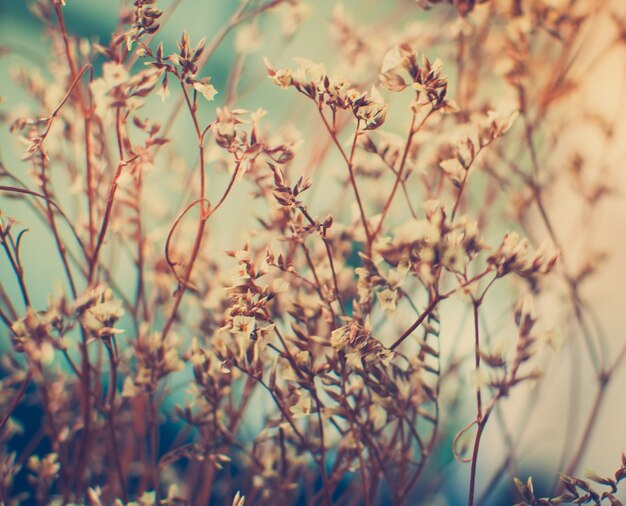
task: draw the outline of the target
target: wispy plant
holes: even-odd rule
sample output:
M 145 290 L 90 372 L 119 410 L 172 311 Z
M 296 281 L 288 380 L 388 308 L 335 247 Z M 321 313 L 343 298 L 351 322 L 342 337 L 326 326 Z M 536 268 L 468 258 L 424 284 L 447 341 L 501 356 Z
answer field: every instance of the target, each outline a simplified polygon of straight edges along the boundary
M 184 30 L 174 50 L 161 37 L 161 27 L 181 4 L 175 0 L 163 12 L 153 0 L 124 1 L 118 27 L 107 42 L 77 37 L 68 31 L 63 0 L 39 0 L 31 4 L 49 37 L 49 81 L 32 64 L 16 70 L 13 77 L 31 96 L 33 113 L 24 115 L 9 95 L 3 104 L 2 120 L 27 146 L 20 165 L 0 164 L 0 242 L 4 256 L 0 284 L 0 318 L 11 349 L 2 359 L 0 439 L 0 498 L 4 504 L 400 504 L 431 504 L 456 479 L 452 467 L 467 469 L 467 505 L 490 503 L 506 479 L 524 504 L 616 504 L 624 461 L 613 477 L 575 478 L 590 443 L 608 387 L 626 355 L 626 347 L 611 356 L 584 286 L 596 273 L 601 255 L 593 249 L 580 253 L 553 217 L 555 197 L 567 180 L 584 213 L 590 215 L 614 192 L 607 175 L 594 172 L 608 162 L 562 146 L 563 120 L 600 135 L 609 150 L 619 118 L 590 120 L 594 112 L 578 106 L 584 80 L 607 53 L 625 45 L 626 20 L 610 3 L 578 0 L 397 2 L 373 25 L 339 5 L 318 30 L 327 30 L 336 50 L 322 64 L 298 56 L 282 67 L 257 53 L 271 37 L 288 49 L 301 23 L 320 24 L 316 5 L 294 0 L 243 0 L 217 32 L 195 41 Z M 505 398 L 542 391 L 553 358 L 574 345 L 578 336 L 585 345 L 584 367 L 597 377 L 597 390 L 581 435 L 563 416 L 564 450 L 554 457 L 564 474 L 538 499 L 531 480 L 520 482 L 524 429 L 510 426 Z M 55 247 L 39 259 L 60 266 L 64 281 L 53 291 L 32 273 L 24 252 L 41 244 Z M 274 92 L 292 103 L 303 134 L 296 134 L 287 114 L 241 108 L 252 88 L 261 107 Z M 209 240 L 217 223 L 244 223 L 239 245 L 224 254 Z M 209 61 L 234 32 L 234 49 L 224 88 L 217 87 Z M 482 481 L 488 430 L 502 433 L 501 467 Z M 596 58 L 587 57 L 587 40 L 601 21 L 615 33 Z M 18 413 L 29 404 L 43 413 L 34 430 Z M 172 128 L 180 114 L 190 127 L 191 143 Z M 176 190 L 171 200 L 154 197 L 165 182 Z M 282 34 L 263 31 L 278 15 L 283 23 Z M 537 309 L 555 301 L 560 319 Z M 187 168 L 180 155 L 192 145 L 194 162 Z M 43 232 L 28 232 L 27 220 L 43 224 Z M 166 122 L 158 121 L 161 106 L 172 111 Z M 421 21 L 406 25 L 406 15 Z

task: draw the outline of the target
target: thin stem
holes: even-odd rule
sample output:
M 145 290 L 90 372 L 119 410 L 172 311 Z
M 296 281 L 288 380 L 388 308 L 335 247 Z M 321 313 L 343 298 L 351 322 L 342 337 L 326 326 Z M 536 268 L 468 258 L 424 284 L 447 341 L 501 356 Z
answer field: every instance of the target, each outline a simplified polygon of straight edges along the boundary
M 396 173 L 396 178 L 391 192 L 384 205 L 379 222 L 372 234 L 372 241 L 376 238 L 382 229 L 385 218 L 390 208 L 398 188 L 401 183 L 403 183 L 403 178 L 409 151 L 411 147 L 413 138 L 419 131 L 426 122 L 435 109 L 432 106 L 428 112 L 416 127 L 417 114 L 416 110 L 413 114 L 406 143 L 403 152 L 399 168 Z
M 320 231 L 320 234 L 324 244 L 332 275 L 335 297 L 339 304 L 343 315 L 347 314 L 339 292 L 338 284 L 338 280 L 336 272 L 330 243 L 326 233 L 326 228 L 322 226 L 315 220 L 311 217 L 307 210 L 303 205 L 299 205 L 298 207 L 310 224 Z M 313 265 L 311 262 L 307 251 L 307 260 L 312 270 L 317 283 L 321 290 L 321 286 Z
M 320 466 L 325 497 L 326 502 L 328 506 L 332 506 L 332 497 L 329 485 L 329 480 L 326 469 L 326 448 L 324 426 L 321 412 L 322 410 L 322 405 L 317 394 L 317 392 L 314 385 L 311 391 L 316 403 L 317 414 L 320 438 Z
M 479 447 L 481 440 L 483 431 L 485 427 L 487 418 L 478 423 L 475 437 L 473 449 L 471 462 L 470 481 L 470 488 L 468 498 L 468 506 L 474 506 L 475 487 L 476 473 L 478 459 Z
M 602 403 L 605 397 L 609 380 L 609 376 L 603 375 L 599 380 L 598 388 L 586 423 L 580 440 L 572 457 L 566 469 L 565 474 L 571 476 L 576 470 L 586 451 L 591 440 L 592 433 L 601 410 Z
M 109 411 L 107 421 L 111 443 L 111 447 L 115 464 L 119 485 L 124 502 L 128 502 L 128 496 L 126 488 L 125 476 L 120 458 L 115 429 L 115 399 L 117 391 L 117 360 L 114 349 L 110 341 L 110 339 L 105 339 L 104 342 L 108 354 L 110 365 L 110 374 L 109 397 L 108 405 Z
M 88 107 L 83 96 L 80 86 L 76 86 L 79 106 L 83 117 L 83 127 L 85 143 L 86 174 L 87 184 L 88 217 L 89 229 L 89 242 L 90 248 L 93 252 L 93 247 L 95 232 L 94 214 L 95 196 L 93 182 L 92 152 L 91 133 L 91 107 Z M 78 74 L 70 45 L 67 29 L 65 25 L 61 2 L 54 2 L 53 1 L 61 35 L 63 39 L 65 51 L 70 71 L 70 76 L 73 81 L 72 89 L 84 71 L 87 66 L 84 66 Z
M 29 384 L 32 378 L 32 371 L 33 370 L 29 369 L 26 374 L 19 388 L 5 413 L 0 421 L 0 435 L 4 428 L 10 417 L 24 395 Z
M 98 261 L 98 257 L 106 235 L 110 221 L 114 200 L 118 186 L 117 182 L 121 175 L 122 169 L 137 158 L 137 155 L 127 162 L 121 161 L 118 165 L 114 177 L 109 190 L 105 212 L 98 236 L 97 241 L 93 250 L 93 254 L 89 263 L 88 280 L 88 284 L 93 283 Z
M 457 291 L 462 289 L 481 279 L 491 271 L 488 269 L 464 282 L 455 288 L 445 293 L 435 295 L 427 307 L 420 315 L 414 323 L 404 331 L 400 337 L 388 348 L 393 351 L 396 348 L 417 329 L 430 314 L 434 311 L 436 307 L 442 300 L 446 299 Z
M 24 278 L 24 272 L 17 251 L 8 243 L 6 239 L 9 234 L 8 230 L 5 230 L 0 223 L 0 239 L 12 269 L 14 271 L 20 290 L 25 307 L 30 307 L 30 299 Z
M 328 132 L 338 149 L 348 168 L 350 181 L 358 205 L 360 216 L 366 237 L 366 239 L 368 250 L 371 249 L 372 238 L 361 197 L 357 186 L 353 168 L 353 159 L 355 152 L 357 139 L 359 132 L 360 121 L 357 121 L 356 127 L 351 147 L 350 154 L 347 156 L 338 139 L 335 131 L 328 122 L 320 106 L 318 106 L 318 112 Z
M 205 200 L 205 173 L 204 142 L 203 135 L 197 117 L 195 103 L 191 103 L 185 84 L 181 81 L 181 87 L 185 101 L 189 110 L 196 133 L 198 143 L 199 155 L 200 195 L 198 201 L 200 205 L 200 213 L 195 238 L 190 257 L 177 290 L 173 307 L 167 320 L 163 328 L 162 337 L 165 338 L 171 329 L 177 315 L 178 310 L 184 294 L 186 292 L 194 265 L 201 247 L 206 223 L 211 213 L 207 209 L 207 204 Z M 236 176 L 237 170 L 236 171 L 225 193 L 213 212 L 221 205 L 233 184 Z M 167 244 L 166 246 L 166 256 L 167 254 Z
M 480 362 L 481 358 L 480 353 L 479 311 L 479 301 L 474 300 L 473 305 L 475 344 L 475 369 L 478 381 L 476 389 L 476 418 L 477 426 L 471 463 L 469 492 L 468 501 L 468 506 L 473 506 L 474 502 L 476 475 L 478 459 L 478 452 L 481 438 L 484 427 L 480 378 Z
M 352 409 L 348 401 L 348 394 L 346 390 L 347 375 L 345 359 L 343 356 L 341 359 L 341 370 L 342 378 L 341 383 L 342 399 L 344 407 L 350 427 L 350 431 L 356 446 L 363 489 L 363 495 L 366 506 L 370 506 L 371 502 L 369 491 L 370 488 L 365 461 L 363 454 L 361 445 L 362 431 L 357 432 L 356 427 L 357 426 Z
M 77 291 L 72 272 L 69 265 L 66 254 L 66 247 L 60 236 L 56 223 L 48 191 L 48 177 L 46 173 L 46 161 L 47 157 L 43 150 L 43 142 L 41 145 L 41 178 L 42 192 L 45 198 L 48 221 L 54 237 L 59 255 L 61 259 L 70 287 L 72 295 L 75 299 L 77 296 Z
M 437 305 L 442 299 L 443 297 L 440 295 L 433 298 L 427 307 L 420 315 L 414 323 L 404 331 L 402 335 L 389 347 L 390 350 L 394 350 L 421 325 L 426 318 L 434 311 Z

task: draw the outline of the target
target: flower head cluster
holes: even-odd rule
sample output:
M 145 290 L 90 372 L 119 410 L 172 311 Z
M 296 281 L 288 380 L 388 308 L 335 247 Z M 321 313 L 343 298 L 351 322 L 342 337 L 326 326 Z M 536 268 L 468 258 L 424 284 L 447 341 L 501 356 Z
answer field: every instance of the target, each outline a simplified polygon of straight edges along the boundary
M 293 142 L 281 139 L 276 142 L 265 138 L 260 126 L 260 121 L 267 112 L 261 109 L 251 113 L 243 109 L 230 109 L 226 107 L 217 109 L 217 118 L 212 128 L 216 143 L 233 155 L 237 161 L 247 160 L 250 165 L 259 155 L 264 155 L 265 159 L 278 164 L 284 164 L 290 161 L 295 155 Z M 242 128 L 243 125 L 250 125 L 249 129 Z
M 440 161 L 439 166 L 456 187 L 460 189 L 464 185 L 470 169 L 478 156 L 483 150 L 508 132 L 518 115 L 517 111 L 507 115 L 496 113 L 492 111 L 485 115 L 480 115 L 478 119 L 470 125 L 471 133 L 456 144 L 444 146 L 439 155 Z
M 388 263 L 394 266 L 404 266 L 425 279 L 430 279 L 437 268 L 441 267 L 452 272 L 460 272 L 485 246 L 480 236 L 477 223 L 464 218 L 451 222 L 447 218 L 446 211 L 440 202 L 432 201 L 427 204 L 426 218 L 421 220 L 413 219 L 400 226 L 396 230 L 393 238 L 381 239 L 376 247 L 376 252 Z
M 439 59 L 431 63 L 426 56 L 422 54 L 421 65 L 418 61 L 418 55 L 409 44 L 404 43 L 391 49 L 385 56 L 381 70 L 380 80 L 382 85 L 391 91 L 398 92 L 410 87 L 415 90 L 416 98 L 412 107 L 416 110 L 419 106 L 429 104 L 434 110 L 453 111 L 456 106 L 446 99 L 448 88 L 448 78 L 441 73 L 442 63 Z M 404 78 L 402 74 L 407 74 L 408 80 Z
M 277 85 L 283 88 L 293 87 L 316 103 L 320 107 L 327 105 L 334 114 L 339 110 L 350 110 L 359 121 L 365 130 L 372 130 L 381 126 L 385 121 L 387 113 L 387 105 L 374 85 L 369 93 L 361 92 L 352 86 L 350 82 L 343 79 L 334 80 L 329 77 L 324 66 L 302 58 L 296 58 L 297 70 L 275 69 L 266 59 L 265 63 L 268 69 L 268 75 Z
M 351 367 L 359 370 L 363 370 L 378 363 L 387 366 L 393 357 L 393 353 L 385 347 L 377 340 L 373 337 L 366 327 L 361 325 L 356 322 L 352 322 L 336 329 L 331 333 L 330 344 L 335 350 L 344 352 L 347 361 Z
M 171 3 L 164 15 L 153 0 L 122 1 L 119 26 L 103 46 L 68 31 L 63 0 L 34 1 L 51 43 L 46 71 L 16 70 L 12 76 L 30 97 L 27 114 L 4 99 L 0 119 L 20 131 L 28 149 L 23 165 L 0 161 L 0 324 L 12 344 L 0 361 L 0 503 L 149 505 L 220 504 L 269 506 L 290 504 L 435 503 L 450 481 L 437 463 L 444 462 L 461 415 L 465 434 L 474 438 L 470 491 L 482 490 L 484 435 L 493 430 L 494 410 L 503 408 L 506 461 L 516 468 L 520 440 L 506 431 L 510 406 L 499 403 L 525 381 L 540 382 L 541 343 L 557 344 L 560 328 L 584 337 L 578 367 L 589 361 L 602 393 L 626 349 L 613 361 L 586 286 L 602 263 L 595 242 L 555 270 L 558 254 L 531 241 L 545 237 L 570 250 L 565 213 L 555 213 L 551 190 L 571 191 L 589 220 L 579 220 L 582 237 L 596 204 L 615 192 L 608 176 L 621 126 L 580 95 L 605 67 L 586 41 L 596 39 L 595 8 L 615 27 L 596 49 L 625 43 L 623 15 L 604 6 L 622 1 L 504 0 L 480 8 L 481 0 L 419 0 L 422 5 L 446 4 L 407 23 L 406 9 L 385 4 L 378 19 L 338 4 L 325 27 L 335 51 L 316 62 L 296 57 L 292 68 L 275 68 L 265 59 L 269 79 L 258 80 L 258 50 L 290 52 L 308 30 L 295 29 L 320 2 L 305 0 L 244 0 L 224 14 L 216 33 L 199 34 L 197 43 L 181 28 L 177 46 L 158 34 L 160 22 L 182 19 L 180 8 L 197 14 L 207 2 Z M 561 500 L 586 503 L 608 501 L 625 473 L 623 465 L 613 478 L 592 477 L 611 491 L 601 497 L 583 480 L 564 478 Z M 294 91 L 295 103 L 272 112 L 267 94 L 273 86 Z M 550 308 L 544 333 L 527 296 L 519 299 L 520 286 Z M 295 43 L 276 48 L 263 28 L 277 23 Z M 588 122 L 608 154 L 597 164 L 587 142 Z M 32 240 L 51 254 L 50 269 L 38 268 Z M 592 428 L 574 447 L 568 467 L 577 468 Z M 449 80 L 441 62 L 416 52 L 425 46 L 453 65 Z M 44 304 L 41 292 L 60 275 L 59 293 Z M 528 482 L 517 486 L 527 504 L 540 504 Z M 220 94 L 206 73 L 223 65 Z M 234 42 L 234 59 L 225 59 L 221 42 Z M 28 235 L 20 220 L 39 219 Z M 35 431 L 22 418 L 38 412 Z M 501 211 L 513 202 L 517 212 L 512 217 Z M 548 284 L 540 276 L 550 273 L 561 281 Z M 23 52 L 32 68 L 38 55 Z M 430 487 L 419 480 L 440 474 Z M 0 57 L 21 48 L 0 47 Z
M 116 43 L 125 42 L 129 51 L 134 42 L 140 39 L 145 35 L 151 35 L 156 33 L 160 27 L 158 20 L 162 15 L 162 11 L 154 6 L 157 0 L 136 0 L 132 3 L 134 8 L 132 12 L 130 21 L 132 26 L 130 30 L 118 36 Z
M 108 62 L 103 65 L 103 77 L 93 80 L 91 87 L 97 112 L 102 117 L 111 117 L 111 112 L 122 107 L 132 110 L 137 110 L 145 104 L 145 99 L 155 88 L 161 75 L 161 71 L 153 68 L 144 70 L 131 77 L 123 65 L 113 62 Z
M 76 300 L 73 305 L 76 314 L 82 326 L 96 338 L 104 339 L 108 339 L 117 334 L 123 333 L 123 330 L 115 327 L 116 322 L 121 318 L 124 313 L 121 301 L 114 298 L 112 291 L 103 285 L 101 285 L 87 291 Z
M 517 232 L 511 232 L 506 234 L 498 250 L 488 258 L 489 264 L 494 268 L 499 276 L 503 276 L 510 272 L 514 272 L 525 277 L 529 277 L 538 274 L 547 274 L 553 269 L 557 262 L 559 257 L 559 250 L 549 254 L 546 242 L 540 246 L 532 257 L 528 257 L 528 240 L 519 236 Z
M 164 337 L 161 332 L 149 332 L 134 344 L 133 354 L 136 361 L 136 370 L 132 377 L 127 377 L 124 382 L 122 396 L 127 397 L 134 397 L 142 393 L 153 392 L 157 390 L 157 382 L 171 373 L 181 370 L 184 366 L 181 349 L 181 337 L 171 333 Z

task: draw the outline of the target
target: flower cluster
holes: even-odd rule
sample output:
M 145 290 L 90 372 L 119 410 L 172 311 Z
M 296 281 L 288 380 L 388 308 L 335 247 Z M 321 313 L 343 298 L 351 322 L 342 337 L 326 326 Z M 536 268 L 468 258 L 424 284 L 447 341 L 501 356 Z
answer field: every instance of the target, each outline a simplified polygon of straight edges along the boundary
M 316 103 L 320 107 L 327 105 L 334 115 L 338 110 L 350 110 L 365 130 L 373 130 L 380 127 L 385 121 L 387 113 L 387 105 L 374 85 L 369 93 L 361 92 L 352 86 L 350 82 L 344 79 L 331 79 L 328 75 L 324 66 L 302 58 L 294 58 L 298 68 L 294 71 L 283 69 L 275 69 L 266 59 L 265 63 L 268 69 L 268 76 L 281 88 L 293 87 Z
M 394 238 L 381 238 L 374 250 L 388 263 L 396 267 L 402 267 L 427 280 L 431 280 L 437 269 L 443 268 L 452 272 L 463 272 L 466 268 L 467 263 L 474 259 L 479 252 L 486 248 L 479 234 L 477 223 L 470 221 L 465 218 L 451 222 L 447 218 L 447 214 L 441 202 L 433 201 L 426 204 L 426 218 L 421 220 L 411 220 L 396 228 Z
M 537 274 L 546 274 L 550 272 L 556 264 L 559 257 L 559 252 L 548 253 L 548 247 L 545 242 L 530 259 L 527 253 L 529 245 L 527 239 L 520 238 L 519 234 L 513 232 L 505 235 L 501 244 L 497 251 L 489 257 L 488 262 L 496 271 L 499 276 L 504 276 L 510 272 L 514 272 L 522 276 L 531 276 Z
M 161 10 L 153 6 L 157 0 L 134 0 L 133 5 L 134 9 L 126 21 L 131 23 L 131 29 L 117 37 L 117 44 L 124 42 L 129 50 L 134 42 L 140 39 L 145 35 L 153 35 L 159 30 L 160 26 L 158 22 L 163 13 Z
M 219 30 L 190 36 L 192 26 L 177 27 L 177 47 L 162 27 L 203 12 L 202 2 L 169 2 L 162 12 L 153 0 L 134 0 L 121 8 L 118 28 L 101 44 L 68 31 L 72 2 L 38 0 L 32 4 L 51 43 L 45 70 L 26 44 L 0 46 L 0 65 L 23 65 L 8 73 L 31 99 L 25 108 L 8 95 L 1 103 L 0 118 L 26 146 L 26 156 L 0 159 L 0 324 L 7 336 L 0 364 L 0 502 L 6 504 L 170 505 L 219 504 L 271 506 L 294 504 L 433 504 L 458 500 L 458 476 L 467 476 L 467 504 L 505 504 L 499 493 L 510 470 L 534 464 L 513 424 L 512 402 L 528 400 L 523 422 L 529 440 L 547 430 L 567 434 L 562 452 L 549 448 L 566 473 L 547 499 L 536 498 L 531 480 L 515 482 L 523 505 L 617 502 L 617 489 L 626 472 L 621 464 L 614 476 L 575 477 L 611 393 L 606 387 L 626 360 L 626 347 L 617 353 L 601 324 L 610 302 L 597 307 L 594 279 L 609 259 L 596 207 L 618 194 L 621 104 L 608 107 L 610 92 L 587 96 L 618 58 L 626 37 L 618 2 L 419 0 L 421 6 L 439 5 L 410 22 L 402 1 L 355 11 L 338 3 L 322 28 L 323 3 L 300 0 L 243 0 L 226 12 L 209 8 Z M 582 381 L 598 382 L 593 401 L 573 382 L 568 396 L 590 410 L 582 436 L 536 408 L 536 394 L 561 373 L 560 346 L 566 348 Z M 334 49 L 313 61 L 295 56 L 293 68 L 277 68 L 264 59 L 268 80 L 259 54 L 290 59 L 311 29 Z M 483 454 L 499 451 L 503 466 L 484 487 Z M 597 52 L 596 39 L 611 48 L 611 66 Z M 508 443 L 490 448 L 487 433 Z
M 403 44 L 393 48 L 386 54 L 382 65 L 380 79 L 382 85 L 391 91 L 398 92 L 410 87 L 415 90 L 416 98 L 412 108 L 416 110 L 421 106 L 429 104 L 433 110 L 453 111 L 456 107 L 454 103 L 447 100 L 448 82 L 447 77 L 441 74 L 442 62 L 438 60 L 432 62 L 423 54 L 421 60 L 421 66 L 418 60 L 418 55 L 410 45 Z M 408 83 L 404 78 L 401 72 L 408 74 Z

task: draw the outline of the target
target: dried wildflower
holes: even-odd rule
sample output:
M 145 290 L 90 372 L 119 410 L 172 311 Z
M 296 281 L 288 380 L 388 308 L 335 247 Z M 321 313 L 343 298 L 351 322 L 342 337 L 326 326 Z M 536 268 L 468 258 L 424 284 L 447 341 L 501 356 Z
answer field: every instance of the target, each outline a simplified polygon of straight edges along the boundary
M 268 76 L 281 88 L 295 87 L 298 91 L 311 99 L 320 106 L 326 104 L 335 112 L 339 110 L 351 110 L 365 130 L 372 130 L 381 126 L 385 122 L 387 111 L 387 105 L 374 85 L 369 93 L 363 93 L 352 87 L 348 81 L 342 79 L 334 80 L 329 77 L 324 66 L 303 58 L 295 58 L 298 69 L 294 72 L 284 69 L 274 69 L 266 58 L 264 63 L 268 69 Z
M 417 55 L 408 44 L 403 44 L 389 50 L 383 60 L 380 78 L 381 84 L 391 91 L 398 92 L 410 86 L 416 93 L 416 98 L 412 107 L 415 111 L 422 105 L 430 105 L 433 110 L 452 111 L 456 108 L 455 104 L 446 100 L 448 84 L 447 77 L 441 74 L 442 63 L 439 59 L 432 63 L 423 54 L 420 66 Z M 402 77 L 401 72 L 407 73 L 409 81 L 407 81 Z
M 105 300 L 87 308 L 81 315 L 81 322 L 87 329 L 101 337 L 109 337 L 115 334 L 123 333 L 124 331 L 113 326 L 125 312 L 121 306 L 121 301 L 115 300 Z
M 250 338 L 251 334 L 255 331 L 255 321 L 253 317 L 241 316 L 237 316 L 233 319 L 231 332 L 236 336 L 241 336 L 246 338 Z
M 199 80 L 194 80 L 192 85 L 194 89 L 201 93 L 208 101 L 213 101 L 216 94 L 218 93 L 214 86 L 209 83 L 208 78 L 204 78 Z
M 153 6 L 156 0 L 137 0 L 133 3 L 134 7 L 132 29 L 118 37 L 119 42 L 125 41 L 128 50 L 130 50 L 134 42 L 139 40 L 145 35 L 153 35 L 159 30 L 160 26 L 157 21 L 161 16 L 163 12 L 159 9 Z
M 499 276 L 503 276 L 510 272 L 515 272 L 523 276 L 528 276 L 534 274 L 548 274 L 555 266 L 559 256 L 558 251 L 547 257 L 543 250 L 546 246 L 539 249 L 532 258 L 528 258 L 527 252 L 528 248 L 528 241 L 520 236 L 516 232 L 506 234 L 498 251 L 489 257 L 488 261 L 496 270 Z
M 326 27 L 319 26 L 318 4 L 299 0 L 244 1 L 218 22 L 219 30 L 193 42 L 183 28 L 175 48 L 159 35 L 160 25 L 178 22 L 176 1 L 162 13 L 154 0 L 137 0 L 121 7 L 117 30 L 101 44 L 68 31 L 63 1 L 36 0 L 31 7 L 44 24 L 49 46 L 45 69 L 37 69 L 36 57 L 15 44 L 0 47 L 0 64 L 27 55 L 28 65 L 7 73 L 30 100 L 24 105 L 7 92 L 0 120 L 25 147 L 23 163 L 0 159 L 0 315 L 12 348 L 3 355 L 0 367 L 0 501 L 10 504 L 257 504 L 434 503 L 457 472 L 443 473 L 440 464 L 468 465 L 467 504 L 499 500 L 492 495 L 508 472 L 495 473 L 492 488 L 482 484 L 483 454 L 494 449 L 482 437 L 501 428 L 505 442 L 501 458 L 512 469 L 524 453 L 514 427 L 508 427 L 512 403 L 537 394 L 565 362 L 543 358 L 562 347 L 577 359 L 576 370 L 596 382 L 596 398 L 576 392 L 580 408 L 591 407 L 583 435 L 568 437 L 561 457 L 565 473 L 548 498 L 537 498 L 532 480 L 515 481 L 522 504 L 618 503 L 618 489 L 626 475 L 625 457 L 612 475 L 576 476 L 626 353 L 607 341 L 601 320 L 610 308 L 591 285 L 607 262 L 601 227 L 596 227 L 599 205 L 618 195 L 620 108 L 608 84 L 615 81 L 606 69 L 618 67 L 625 23 L 616 2 L 569 2 L 559 0 L 484 2 L 479 0 L 420 1 L 420 5 L 449 4 L 421 14 L 418 22 L 405 23 L 406 9 L 385 8 L 382 18 L 335 5 Z M 309 15 L 313 30 L 327 30 L 332 51 L 319 51 L 315 61 L 295 56 L 292 68 L 277 68 L 264 59 L 270 81 L 258 79 L 257 51 L 275 57 L 302 45 L 300 26 Z M 260 100 L 273 85 L 298 92 L 279 108 L 272 100 Z M 542 417 L 539 428 L 576 435 L 558 417 Z M 37 269 L 33 251 L 50 251 L 49 269 Z M 524 421 L 532 433 L 535 403 L 528 403 Z M 53 297 L 44 297 L 54 277 L 64 276 Z M 573 201 L 586 219 L 560 208 Z M 414 48 L 430 48 L 439 58 L 430 60 Z M 23 413 L 39 413 L 35 431 Z M 277 25 L 279 45 L 265 29 Z M 209 74 L 221 74 L 219 94 Z M 223 43 L 235 45 L 229 61 Z M 425 469 L 436 479 L 423 483 Z M 493 423 L 497 409 L 505 424 Z
M 372 86 L 369 96 L 364 94 L 352 99 L 352 107 L 355 117 L 362 122 L 365 130 L 372 130 L 381 126 L 385 122 L 387 111 L 387 106 L 382 97 L 376 88 Z
M 50 453 L 41 458 L 34 455 L 28 458 L 27 467 L 31 474 L 28 477 L 29 481 L 36 487 L 39 497 L 51 486 L 58 475 L 61 467 L 56 453 Z

